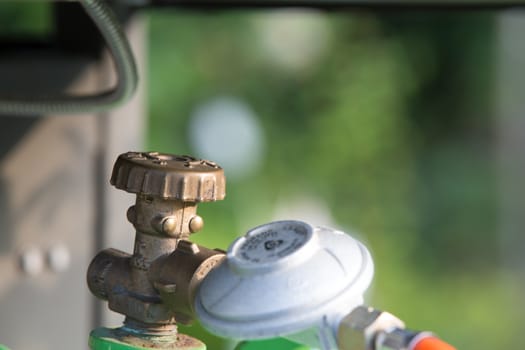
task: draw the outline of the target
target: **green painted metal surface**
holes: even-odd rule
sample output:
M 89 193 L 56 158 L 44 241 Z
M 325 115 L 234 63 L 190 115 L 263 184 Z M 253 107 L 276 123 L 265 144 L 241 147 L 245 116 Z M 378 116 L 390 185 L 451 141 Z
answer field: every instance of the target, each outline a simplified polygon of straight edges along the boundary
M 120 329 L 97 328 L 91 332 L 89 339 L 89 348 L 92 350 L 150 350 L 154 349 L 177 350 L 206 350 L 206 346 L 202 343 L 188 336 L 182 335 L 178 335 L 177 338 L 181 337 L 185 340 L 178 343 L 180 345 L 168 346 L 173 340 L 173 336 L 163 337 L 159 336 L 153 337 L 142 337 L 144 338 L 130 336 L 128 342 L 122 335 L 122 330 Z M 157 346 L 144 346 L 145 341 L 150 343 L 154 342 Z M 141 341 L 143 338 L 144 342 Z
M 274 339 L 263 340 L 253 341 L 248 341 L 240 343 L 236 348 L 236 350 L 298 350 L 310 350 L 310 348 L 283 338 L 276 338 Z
M 5 346 L 0 344 L 0 350 L 8 350 L 10 349 Z

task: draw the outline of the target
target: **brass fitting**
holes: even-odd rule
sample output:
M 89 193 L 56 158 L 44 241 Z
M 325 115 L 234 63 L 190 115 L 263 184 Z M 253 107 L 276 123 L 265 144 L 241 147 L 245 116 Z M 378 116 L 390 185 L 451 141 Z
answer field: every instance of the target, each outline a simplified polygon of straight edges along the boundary
M 337 338 L 338 348 L 341 350 L 410 350 L 426 348 L 430 349 L 455 350 L 454 347 L 439 339 L 431 332 L 406 329 L 404 323 L 392 314 L 364 306 L 360 306 L 343 318 L 338 327 Z
M 225 197 L 225 178 L 222 168 L 212 162 L 198 159 L 188 156 L 178 156 L 153 152 L 128 152 L 119 156 L 114 166 L 110 182 L 117 188 L 136 194 L 136 203 L 127 210 L 127 217 L 136 229 L 134 252 L 130 254 L 113 249 L 104 250 L 93 259 L 88 270 L 87 281 L 91 292 L 97 297 L 108 301 L 109 308 L 126 316 L 126 326 L 151 334 L 176 332 L 176 322 L 189 323 L 193 317 L 193 300 L 196 289 L 206 274 L 224 258 L 223 252 L 202 247 L 188 241 L 189 236 L 203 228 L 203 220 L 197 213 L 197 203 L 221 200 Z
M 355 309 L 341 320 L 337 334 L 337 341 L 340 350 L 377 350 L 375 344 L 375 338 L 379 333 L 399 328 L 406 327 L 402 321 L 390 313 L 374 309 L 370 307 L 360 306 Z
M 203 247 L 191 242 L 182 240 L 179 243 L 176 251 L 169 255 L 158 259 L 151 266 L 149 275 L 150 281 L 159 292 L 163 301 L 169 309 L 174 311 L 176 320 L 180 323 L 187 324 L 191 322 L 194 312 L 193 304 L 197 288 L 209 271 L 218 265 L 226 256 L 220 252 Z

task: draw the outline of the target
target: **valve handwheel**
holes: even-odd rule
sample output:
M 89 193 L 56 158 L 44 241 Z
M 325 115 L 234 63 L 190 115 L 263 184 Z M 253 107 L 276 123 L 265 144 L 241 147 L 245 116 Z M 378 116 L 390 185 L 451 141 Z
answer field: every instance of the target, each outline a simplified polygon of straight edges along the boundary
M 207 202 L 225 199 L 225 179 L 223 169 L 213 162 L 199 159 L 189 156 L 181 156 L 155 152 L 127 152 L 119 156 L 114 166 L 110 182 L 117 188 L 127 192 L 150 196 L 154 196 L 166 199 L 174 199 L 186 202 Z

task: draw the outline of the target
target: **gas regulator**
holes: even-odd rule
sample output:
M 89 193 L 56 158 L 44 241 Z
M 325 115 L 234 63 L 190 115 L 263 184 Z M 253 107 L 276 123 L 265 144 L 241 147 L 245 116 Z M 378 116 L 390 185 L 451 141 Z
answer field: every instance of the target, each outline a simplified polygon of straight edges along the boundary
M 254 228 L 232 243 L 227 252 L 204 247 L 191 242 L 188 237 L 203 227 L 204 221 L 197 213 L 198 203 L 222 200 L 225 196 L 225 179 L 223 169 L 213 162 L 192 157 L 149 152 L 129 152 L 118 156 L 110 181 L 113 186 L 136 195 L 135 204 L 128 209 L 127 218 L 136 230 L 133 254 L 111 249 L 103 250 L 91 262 L 86 276 L 89 288 L 96 297 L 107 301 L 110 309 L 125 316 L 124 324 L 117 329 L 99 328 L 91 332 L 89 342 L 91 350 L 136 350 L 141 349 L 202 350 L 207 348 L 200 340 L 177 332 L 177 324 L 189 324 L 196 318 L 209 331 L 220 336 L 242 340 L 237 349 L 268 349 L 377 350 L 453 350 L 451 346 L 443 342 L 431 333 L 407 330 L 402 321 L 393 315 L 363 305 L 363 295 L 373 278 L 373 262 L 367 248 L 351 236 L 340 231 L 292 220 L 272 222 Z

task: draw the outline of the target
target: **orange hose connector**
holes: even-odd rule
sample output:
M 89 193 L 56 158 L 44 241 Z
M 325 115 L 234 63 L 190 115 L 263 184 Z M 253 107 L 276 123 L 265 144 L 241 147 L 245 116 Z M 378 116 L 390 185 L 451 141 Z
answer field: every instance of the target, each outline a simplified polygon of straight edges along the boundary
M 430 337 L 426 337 L 418 341 L 415 345 L 411 350 L 456 350 L 456 348 L 455 348 L 447 343 L 446 343 L 438 338 L 431 336 Z

